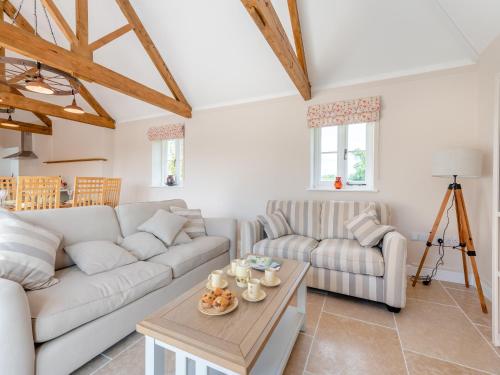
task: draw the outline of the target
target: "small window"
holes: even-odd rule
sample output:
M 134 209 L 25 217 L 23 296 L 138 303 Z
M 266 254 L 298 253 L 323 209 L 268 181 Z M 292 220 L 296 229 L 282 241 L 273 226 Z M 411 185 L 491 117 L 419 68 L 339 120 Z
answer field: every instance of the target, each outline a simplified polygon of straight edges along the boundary
M 360 123 L 348 125 L 323 127 L 313 129 L 312 176 L 312 188 L 332 188 L 336 177 L 341 177 L 345 190 L 374 190 L 374 165 L 375 123 Z
M 183 184 L 184 174 L 184 144 L 183 139 L 166 139 L 152 142 L 152 185 L 156 187 L 169 186 L 178 186 Z

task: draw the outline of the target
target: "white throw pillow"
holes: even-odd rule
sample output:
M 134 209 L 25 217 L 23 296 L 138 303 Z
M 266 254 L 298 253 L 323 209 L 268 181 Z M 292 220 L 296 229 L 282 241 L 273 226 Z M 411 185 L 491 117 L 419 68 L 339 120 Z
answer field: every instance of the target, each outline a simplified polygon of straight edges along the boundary
M 353 233 L 354 236 L 363 247 L 373 247 L 378 245 L 385 235 L 387 233 L 395 230 L 394 227 L 386 225 L 381 225 L 377 218 L 377 212 L 371 207 L 363 211 L 358 215 L 345 222 L 346 228 Z
M 70 256 L 80 270 L 89 275 L 91 275 L 107 271 L 132 263 L 137 262 L 137 259 L 126 250 L 110 241 L 89 241 L 85 242 L 81 242 L 65 247 L 65 250 Z
M 181 230 L 176 237 L 174 241 L 173 245 L 179 245 L 188 243 L 192 242 L 192 240 L 187 233 L 183 230 Z
M 206 236 L 206 230 L 204 221 L 200 209 L 190 209 L 177 207 L 173 206 L 174 207 L 170 207 L 171 212 L 175 214 L 186 218 L 187 220 L 183 228 L 190 238 L 194 238 L 202 236 Z
M 147 232 L 137 232 L 123 239 L 120 246 L 127 250 L 134 256 L 140 260 L 145 260 L 150 258 L 154 256 L 167 251 L 167 249 L 162 241 L 157 238 L 152 234 Z
M 54 268 L 56 253 L 60 245 L 62 238 L 61 234 L 55 233 L 46 229 L 20 220 L 17 216 L 5 210 L 0 209 L 0 277 L 17 282 L 22 285 L 25 289 L 32 290 L 45 288 L 55 284 L 59 281 L 53 277 L 55 272 Z
M 272 240 L 286 235 L 290 235 L 294 234 L 294 233 L 283 214 L 279 209 L 273 213 L 268 215 L 258 215 L 257 219 L 264 227 L 267 237 Z
M 164 242 L 168 246 L 172 245 L 176 237 L 187 221 L 186 218 L 168 212 L 159 208 L 153 216 L 137 228 L 138 231 L 148 232 L 154 235 Z

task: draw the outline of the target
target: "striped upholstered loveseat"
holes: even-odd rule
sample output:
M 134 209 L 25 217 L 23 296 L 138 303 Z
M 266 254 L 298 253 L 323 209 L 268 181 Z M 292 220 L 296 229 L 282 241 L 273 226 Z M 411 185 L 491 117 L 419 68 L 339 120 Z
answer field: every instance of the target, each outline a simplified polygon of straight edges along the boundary
M 405 237 L 394 231 L 386 234 L 380 247 L 368 248 L 361 246 L 350 231 L 345 228 L 345 221 L 357 215 L 371 204 L 375 206 L 381 224 L 390 224 L 390 210 L 387 205 L 377 202 L 343 201 L 274 201 L 267 202 L 266 213 L 270 214 L 280 209 L 295 233 L 272 240 L 266 238 L 262 225 L 257 220 L 241 222 L 240 245 L 241 257 L 251 253 L 262 255 L 301 260 L 312 263 L 308 275 L 308 286 L 385 303 L 390 311 L 399 312 L 406 302 L 406 263 L 407 245 Z

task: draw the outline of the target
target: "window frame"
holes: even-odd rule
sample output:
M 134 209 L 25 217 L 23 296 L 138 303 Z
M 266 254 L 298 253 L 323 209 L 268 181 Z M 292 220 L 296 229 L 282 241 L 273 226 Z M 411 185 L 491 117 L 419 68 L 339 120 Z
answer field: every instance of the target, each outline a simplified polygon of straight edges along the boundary
M 315 190 L 350 191 L 376 191 L 375 186 L 375 180 L 377 164 L 378 125 L 378 122 L 367 122 L 366 141 L 367 165 L 365 179 L 365 184 L 355 183 L 347 184 L 346 174 L 347 170 L 347 160 L 344 155 L 348 145 L 348 127 L 355 124 L 342 125 L 334 126 L 338 129 L 337 138 L 337 175 L 342 176 L 342 180 L 344 185 L 343 189 L 339 190 L 334 189 L 332 185 L 334 181 L 321 181 L 321 146 L 321 131 L 322 127 L 311 129 L 311 162 L 310 189 Z
M 152 187 L 178 187 L 183 185 L 185 177 L 184 168 L 185 163 L 184 159 L 185 151 L 185 147 L 184 138 L 178 138 L 174 139 L 168 139 L 153 141 L 152 144 Z M 170 186 L 166 184 L 166 179 L 168 175 L 167 169 L 168 157 L 168 141 L 175 141 L 175 167 L 176 175 L 175 173 L 176 185 Z M 182 159 L 182 166 L 180 164 Z

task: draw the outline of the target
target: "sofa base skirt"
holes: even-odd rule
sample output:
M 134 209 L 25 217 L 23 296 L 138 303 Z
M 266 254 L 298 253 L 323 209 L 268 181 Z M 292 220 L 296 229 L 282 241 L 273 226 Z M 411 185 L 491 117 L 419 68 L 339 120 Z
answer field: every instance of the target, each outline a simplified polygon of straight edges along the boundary
M 77 328 L 57 338 L 39 345 L 36 349 L 35 367 L 37 375 L 66 375 L 75 370 L 135 330 L 136 324 L 149 315 L 204 279 L 212 270 L 221 268 L 229 264 L 230 260 L 229 251 L 190 271 L 179 278 L 175 279 L 168 285 L 148 294 L 141 298 L 113 312 Z
M 319 289 L 347 295 L 375 301 L 385 303 L 384 288 L 384 278 L 380 277 L 330 270 L 322 268 L 310 267 L 307 277 L 308 282 L 308 286 Z

